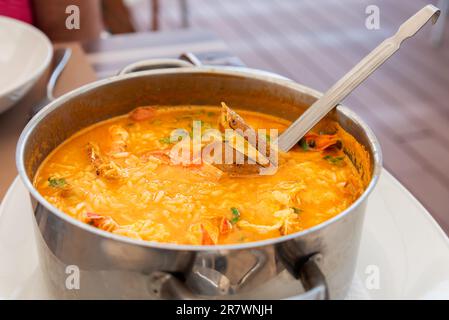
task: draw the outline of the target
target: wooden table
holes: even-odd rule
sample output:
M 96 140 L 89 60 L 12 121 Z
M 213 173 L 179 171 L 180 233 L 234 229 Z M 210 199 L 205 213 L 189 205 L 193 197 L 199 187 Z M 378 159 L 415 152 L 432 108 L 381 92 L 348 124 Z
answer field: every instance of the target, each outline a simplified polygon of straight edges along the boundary
M 88 56 L 89 61 L 97 74 L 98 78 L 102 78 L 113 75 L 119 70 L 130 63 L 147 59 L 156 58 L 175 58 L 184 52 L 193 52 L 204 64 L 217 65 L 243 65 L 242 61 L 230 53 L 228 48 L 225 43 L 209 32 L 197 31 L 180 31 L 178 30 L 174 32 L 150 33 L 140 33 L 129 35 L 119 35 L 106 39 L 84 44 L 84 49 Z
M 83 49 L 78 43 L 58 44 L 54 46 L 71 46 L 73 54 L 56 87 L 56 97 L 91 81 L 116 74 L 123 67 L 133 62 L 153 58 L 160 58 L 177 57 L 184 52 L 193 52 L 204 64 L 237 65 L 243 65 L 239 59 L 231 54 L 224 43 L 211 33 L 196 30 L 156 33 L 143 33 L 114 36 L 83 44 Z M 0 115 L 0 200 L 17 174 L 15 163 L 15 149 L 20 134 L 29 119 L 29 111 L 33 105 L 39 101 L 43 95 L 49 73 L 47 71 L 27 96 L 11 109 Z

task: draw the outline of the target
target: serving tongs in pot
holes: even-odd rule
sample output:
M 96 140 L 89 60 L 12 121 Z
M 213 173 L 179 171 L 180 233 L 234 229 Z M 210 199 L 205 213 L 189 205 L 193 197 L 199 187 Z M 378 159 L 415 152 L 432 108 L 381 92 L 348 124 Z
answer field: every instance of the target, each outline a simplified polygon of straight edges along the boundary
M 385 40 L 373 50 L 330 88 L 321 98 L 316 101 L 294 122 L 280 135 L 277 142 L 272 145 L 277 146 L 279 151 L 288 152 L 309 131 L 349 94 L 356 88 L 376 70 L 398 50 L 403 41 L 413 36 L 430 20 L 435 24 L 440 14 L 440 10 L 436 7 L 432 5 L 427 5 L 401 25 L 395 35 Z M 254 167 L 248 166 L 237 166 L 231 167 L 222 167 L 221 170 L 227 170 L 234 175 L 238 175 L 240 169 L 241 175 L 247 175 L 248 173 L 257 171 Z M 260 168 L 260 163 L 252 165 Z

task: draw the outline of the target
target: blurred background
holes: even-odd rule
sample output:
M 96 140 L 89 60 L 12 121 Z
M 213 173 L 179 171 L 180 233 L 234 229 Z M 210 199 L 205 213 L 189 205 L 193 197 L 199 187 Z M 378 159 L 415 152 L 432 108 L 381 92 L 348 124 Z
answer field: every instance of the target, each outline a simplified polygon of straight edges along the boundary
M 82 28 L 80 32 L 69 35 L 54 25 L 59 23 L 58 18 L 48 19 L 52 15 L 47 6 L 48 0 L 34 0 L 32 18 L 26 16 L 21 19 L 34 19 L 34 23 L 56 41 L 80 40 L 85 41 L 107 37 L 111 34 L 131 33 L 180 32 L 189 29 L 205 30 L 211 32 L 224 41 L 230 51 L 249 67 L 273 71 L 310 87 L 324 91 L 381 41 L 394 33 L 400 24 L 427 3 L 437 4 L 447 12 L 449 0 L 434 1 L 426 0 L 169 0 L 75 0 L 67 2 L 80 5 L 87 14 L 81 17 Z M 449 39 L 448 22 L 444 14 L 434 28 L 428 28 L 404 44 L 402 49 L 347 99 L 343 102 L 357 112 L 374 130 L 382 145 L 384 154 L 384 166 L 420 200 L 447 232 L 449 228 Z M 370 4 L 379 7 L 380 24 L 378 29 L 370 30 L 364 25 L 368 15 L 365 10 Z M 97 72 L 108 72 L 100 59 L 91 59 Z M 7 1 L 0 0 L 0 5 L 5 10 Z M 182 50 L 182 40 L 177 46 Z M 57 1 L 65 6 L 65 1 Z M 219 50 L 211 47 L 209 51 Z

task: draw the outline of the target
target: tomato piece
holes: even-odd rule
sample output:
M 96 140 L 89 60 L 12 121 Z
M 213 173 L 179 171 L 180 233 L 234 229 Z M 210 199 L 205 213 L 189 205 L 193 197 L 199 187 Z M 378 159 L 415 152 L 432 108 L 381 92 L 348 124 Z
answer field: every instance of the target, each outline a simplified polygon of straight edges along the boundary
M 225 234 L 229 233 L 232 229 L 232 224 L 227 218 L 223 217 L 220 224 L 220 234 Z
M 131 120 L 136 121 L 143 121 L 148 120 L 152 118 L 156 115 L 156 109 L 152 107 L 146 106 L 148 107 L 139 107 L 130 112 L 129 117 Z
M 206 229 L 203 224 L 201 224 L 202 240 L 202 245 L 215 245 L 215 244 L 211 237 Z
M 119 226 L 111 217 L 107 217 L 94 213 L 87 212 L 85 217 L 84 222 L 91 225 L 103 230 L 111 232 L 115 230 Z

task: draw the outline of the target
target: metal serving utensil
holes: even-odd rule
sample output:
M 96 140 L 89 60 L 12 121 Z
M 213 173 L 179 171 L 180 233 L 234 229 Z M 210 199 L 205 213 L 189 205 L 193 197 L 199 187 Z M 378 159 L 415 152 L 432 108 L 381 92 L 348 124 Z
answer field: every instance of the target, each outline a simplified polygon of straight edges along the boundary
M 435 24 L 440 14 L 440 10 L 436 7 L 432 5 L 427 5 L 406 21 L 400 26 L 396 34 L 385 40 L 373 50 L 328 90 L 321 98 L 316 101 L 291 125 L 279 136 L 278 143 L 279 150 L 287 152 L 311 129 L 337 105 L 341 101 L 387 60 L 399 49 L 402 42 L 407 39 L 413 36 L 430 20 Z
M 434 25 L 440 15 L 440 10 L 436 7 L 432 5 L 427 5 L 401 25 L 395 35 L 385 40 L 373 50 L 330 88 L 321 98 L 317 100 L 293 123 L 280 135 L 277 141 L 279 151 L 287 152 L 309 131 L 351 92 L 366 79 L 398 50 L 403 41 L 413 36 L 431 19 Z M 242 177 L 254 175 L 260 173 L 261 166 L 257 163 L 243 166 L 237 164 L 217 167 L 233 176 L 238 176 Z M 233 111 L 228 108 L 228 114 L 232 113 L 236 115 L 236 119 L 240 122 L 240 126 L 247 126 L 242 118 Z

